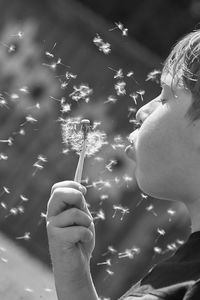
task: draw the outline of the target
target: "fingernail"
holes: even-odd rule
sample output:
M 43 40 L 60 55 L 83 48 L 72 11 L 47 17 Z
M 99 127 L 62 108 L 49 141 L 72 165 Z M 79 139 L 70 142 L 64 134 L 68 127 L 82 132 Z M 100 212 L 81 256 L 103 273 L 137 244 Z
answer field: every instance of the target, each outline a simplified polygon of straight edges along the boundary
M 87 190 L 85 186 L 81 185 L 80 184 L 79 189 L 83 194 L 84 196 L 86 194 Z

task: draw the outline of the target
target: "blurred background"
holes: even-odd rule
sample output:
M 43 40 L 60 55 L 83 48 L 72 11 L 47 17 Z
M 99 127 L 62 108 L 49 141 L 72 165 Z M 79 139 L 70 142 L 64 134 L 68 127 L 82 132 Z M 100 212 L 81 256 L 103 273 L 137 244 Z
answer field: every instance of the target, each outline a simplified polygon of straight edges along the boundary
M 163 62 L 174 43 L 183 35 L 199 27 L 200 13 L 200 4 L 198 0 L 126 0 L 95 1 L 89 0 L 47 0 L 33 1 L 17 0 L 7 1 L 1 0 L 0 5 L 0 191 L 0 291 L 1 299 L 56 299 L 51 269 L 45 225 L 46 207 L 51 187 L 55 182 L 73 179 L 77 163 L 78 156 L 62 143 L 61 120 L 66 118 L 79 116 L 100 124 L 99 129 L 106 132 L 108 144 L 103 146 L 98 153 L 86 159 L 82 183 L 88 188 L 87 200 L 94 218 L 96 227 L 96 247 L 93 254 L 91 267 L 94 280 L 100 299 L 117 299 L 133 284 L 139 280 L 154 264 L 173 253 L 187 238 L 190 231 L 190 224 L 186 210 L 182 205 L 149 197 L 140 192 L 134 179 L 134 164 L 125 157 L 124 150 L 128 142 L 127 136 L 135 127 L 135 113 L 140 107 L 158 94 L 160 90 L 158 76 Z

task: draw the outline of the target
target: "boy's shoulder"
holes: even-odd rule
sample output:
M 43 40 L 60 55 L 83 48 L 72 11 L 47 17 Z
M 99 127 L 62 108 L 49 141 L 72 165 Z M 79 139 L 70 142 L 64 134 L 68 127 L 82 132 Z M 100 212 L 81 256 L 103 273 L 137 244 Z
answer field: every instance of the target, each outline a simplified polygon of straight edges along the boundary
M 179 283 L 167 286 L 162 288 L 156 289 L 155 289 L 149 284 L 140 286 L 140 282 L 130 288 L 119 300 L 172 300 L 170 299 L 188 300 L 199 299 L 200 293 L 200 278 L 197 280 L 192 280 Z

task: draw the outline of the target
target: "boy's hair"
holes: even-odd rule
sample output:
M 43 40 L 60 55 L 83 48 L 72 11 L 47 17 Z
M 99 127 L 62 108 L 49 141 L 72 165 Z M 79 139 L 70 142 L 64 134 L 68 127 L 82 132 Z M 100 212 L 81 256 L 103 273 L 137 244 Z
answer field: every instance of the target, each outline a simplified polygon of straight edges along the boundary
M 173 79 L 172 82 L 176 77 L 177 82 L 183 85 L 187 89 L 191 92 L 193 102 L 187 113 L 187 117 L 188 117 L 193 121 L 200 119 L 200 30 L 195 30 L 185 36 L 175 45 L 170 54 L 167 58 L 164 65 L 163 69 L 163 73 L 166 74 L 170 73 Z

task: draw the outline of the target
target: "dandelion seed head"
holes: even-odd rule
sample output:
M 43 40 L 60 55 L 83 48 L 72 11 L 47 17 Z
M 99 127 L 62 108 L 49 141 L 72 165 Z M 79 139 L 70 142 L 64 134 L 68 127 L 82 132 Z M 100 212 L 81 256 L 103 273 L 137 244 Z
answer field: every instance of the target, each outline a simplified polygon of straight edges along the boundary
M 75 118 L 70 118 L 64 121 L 62 125 L 62 130 L 63 142 L 78 154 L 80 154 L 83 146 L 84 138 L 84 133 L 80 127 L 81 120 L 80 116 Z M 94 130 L 93 132 L 92 128 L 87 134 L 86 141 L 86 156 L 91 156 L 98 152 L 102 146 L 106 143 L 106 134 L 103 132 L 99 130 Z

